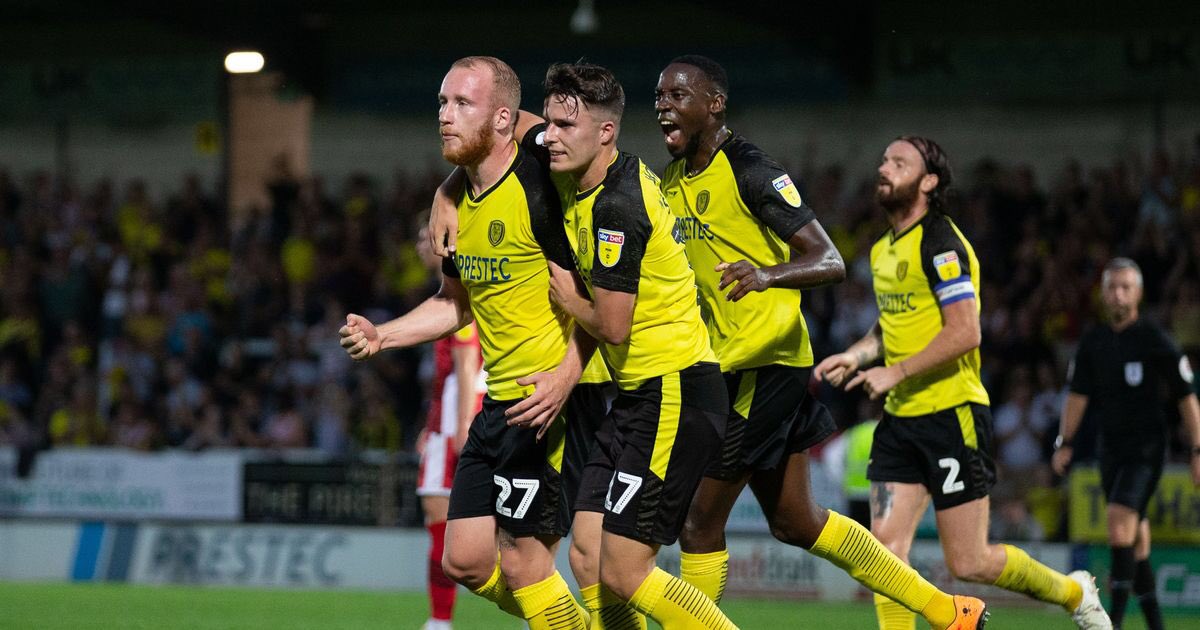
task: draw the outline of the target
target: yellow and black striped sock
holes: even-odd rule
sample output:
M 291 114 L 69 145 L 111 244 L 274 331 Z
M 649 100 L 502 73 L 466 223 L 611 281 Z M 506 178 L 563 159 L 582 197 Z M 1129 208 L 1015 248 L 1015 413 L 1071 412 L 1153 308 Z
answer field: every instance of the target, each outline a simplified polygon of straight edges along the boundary
M 1003 545 L 1006 553 L 1006 563 L 1001 574 L 994 583 L 995 586 L 1027 595 L 1041 601 L 1060 605 L 1069 612 L 1073 612 L 1079 605 L 1083 597 L 1082 589 L 1077 583 L 1065 575 L 1051 569 L 1033 559 L 1021 549 L 1011 545 Z
M 887 597 L 876 593 L 873 598 L 880 630 L 915 630 L 915 613 Z
M 955 608 L 952 596 L 942 592 L 893 554 L 865 528 L 855 521 L 830 510 L 828 521 L 810 552 L 833 563 L 869 589 L 900 606 L 921 614 L 935 630 L 947 627 L 955 618 Z M 910 618 L 906 627 L 911 627 L 914 622 Z M 881 625 L 885 615 L 880 612 Z
M 714 630 L 736 630 L 736 626 L 725 616 L 714 602 L 693 586 L 655 567 L 639 587 L 629 603 L 635 609 L 658 622 L 664 630 L 703 628 Z
M 727 548 L 716 552 L 696 554 L 681 552 L 680 578 L 698 589 L 716 603 L 720 603 L 727 581 L 729 554 Z
M 590 615 L 589 630 L 647 630 L 647 624 L 645 616 L 635 610 L 626 602 L 622 600 L 610 590 L 598 584 L 580 588 L 584 607 Z
M 472 591 L 477 595 L 496 604 L 503 611 L 515 617 L 523 619 L 520 608 L 514 598 L 512 591 L 508 589 L 506 581 L 497 562 L 492 575 L 484 585 Z
M 551 576 L 535 584 L 515 590 L 513 594 L 531 630 L 586 630 L 588 624 L 585 612 L 572 595 L 563 577 L 556 570 Z

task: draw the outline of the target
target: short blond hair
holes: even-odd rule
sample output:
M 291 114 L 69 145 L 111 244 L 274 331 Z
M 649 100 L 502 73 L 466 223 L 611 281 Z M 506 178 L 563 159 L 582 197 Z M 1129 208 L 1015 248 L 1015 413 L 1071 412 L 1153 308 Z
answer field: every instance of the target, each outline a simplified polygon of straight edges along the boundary
M 513 114 L 514 121 L 520 108 L 521 96 L 521 89 L 519 80 L 514 70 L 505 62 L 495 57 L 489 56 L 468 56 L 454 62 L 450 68 L 477 68 L 481 66 L 489 68 L 493 76 L 493 105 L 497 108 L 501 107 L 508 108 Z

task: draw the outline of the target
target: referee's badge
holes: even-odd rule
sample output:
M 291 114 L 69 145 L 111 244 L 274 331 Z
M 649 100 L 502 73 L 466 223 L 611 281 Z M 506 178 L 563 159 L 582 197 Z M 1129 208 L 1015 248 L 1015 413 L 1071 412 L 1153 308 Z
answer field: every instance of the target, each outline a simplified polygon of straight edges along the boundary
M 802 199 L 797 189 L 788 175 L 785 174 L 771 181 L 774 188 L 783 198 L 789 205 L 798 208 L 802 205 Z
M 896 270 L 896 278 L 901 281 L 905 279 L 908 269 L 908 261 L 902 260 L 897 263 Z
M 1137 387 L 1142 383 L 1143 377 L 1143 364 L 1138 361 L 1124 363 L 1124 370 L 1125 379 L 1128 385 L 1132 387 Z
M 597 254 L 602 265 L 606 267 L 613 267 L 619 260 L 624 240 L 624 233 L 620 231 L 609 230 L 605 229 L 598 229 L 597 234 L 598 241 L 597 248 Z

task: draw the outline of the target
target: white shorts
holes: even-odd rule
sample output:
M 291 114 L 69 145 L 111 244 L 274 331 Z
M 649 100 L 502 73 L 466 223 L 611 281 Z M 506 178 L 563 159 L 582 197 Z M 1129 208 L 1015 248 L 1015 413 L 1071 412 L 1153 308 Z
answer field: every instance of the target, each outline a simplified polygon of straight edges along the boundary
M 417 496 L 449 496 L 459 456 L 454 452 L 452 443 L 453 437 L 442 433 L 429 433 L 420 462 L 417 490 Z

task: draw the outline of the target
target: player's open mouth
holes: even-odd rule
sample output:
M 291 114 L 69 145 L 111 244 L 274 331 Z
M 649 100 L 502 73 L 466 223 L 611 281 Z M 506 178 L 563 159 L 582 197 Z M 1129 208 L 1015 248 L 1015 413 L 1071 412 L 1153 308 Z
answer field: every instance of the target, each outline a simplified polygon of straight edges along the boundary
M 674 143 L 678 141 L 681 135 L 681 131 L 677 124 L 667 121 L 660 121 L 660 124 L 666 143 Z

